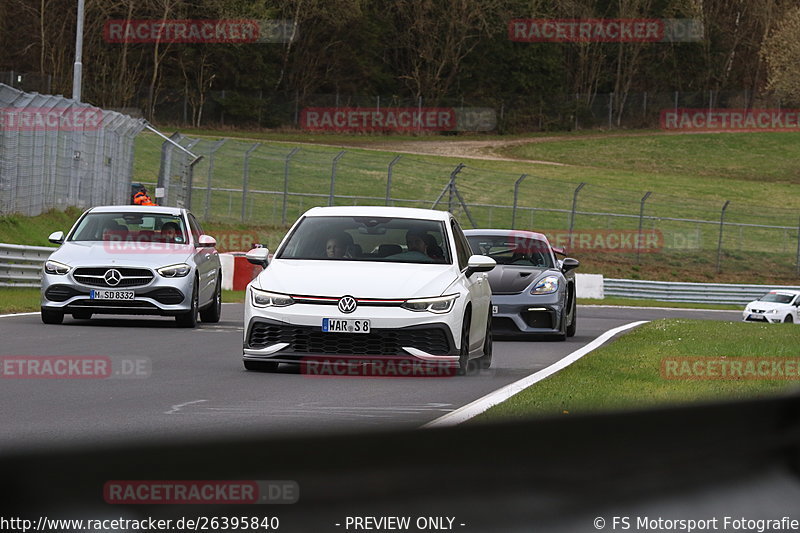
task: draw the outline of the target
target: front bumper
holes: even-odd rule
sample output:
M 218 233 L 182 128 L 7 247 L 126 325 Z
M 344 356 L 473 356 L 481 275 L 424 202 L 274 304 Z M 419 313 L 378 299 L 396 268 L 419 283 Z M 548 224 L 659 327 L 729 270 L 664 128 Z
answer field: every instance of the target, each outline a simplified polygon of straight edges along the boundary
M 134 287 L 122 287 L 117 290 L 134 290 L 134 300 L 100 300 L 91 298 L 91 290 L 116 290 L 112 287 L 89 286 L 75 281 L 71 274 L 59 276 L 44 273 L 42 278 L 41 297 L 41 306 L 43 310 L 63 312 L 63 313 L 86 312 L 97 314 L 151 315 L 170 316 L 181 314 L 191 310 L 191 295 L 194 277 L 192 273 L 182 278 L 164 278 L 157 275 L 146 285 Z
M 523 334 L 540 335 L 561 334 L 561 328 L 564 306 L 560 293 L 536 296 L 525 293 L 514 295 L 501 295 L 493 294 L 492 299 L 493 308 L 492 325 L 492 331 L 494 335 L 518 335 Z
M 439 364 L 458 364 L 458 349 L 455 345 L 450 327 L 446 324 L 433 322 L 392 328 L 372 326 L 369 334 L 347 333 L 324 333 L 320 325 L 302 325 L 258 316 L 249 321 L 245 333 L 243 352 L 243 360 L 291 363 L 300 363 L 315 359 L 326 360 L 338 358 L 352 362 L 376 360 L 380 358 L 395 359 L 406 359 Z M 377 320 L 371 319 L 374 325 Z
M 781 323 L 784 319 L 783 315 L 775 314 L 756 313 L 744 312 L 742 321 L 748 322 L 777 323 Z

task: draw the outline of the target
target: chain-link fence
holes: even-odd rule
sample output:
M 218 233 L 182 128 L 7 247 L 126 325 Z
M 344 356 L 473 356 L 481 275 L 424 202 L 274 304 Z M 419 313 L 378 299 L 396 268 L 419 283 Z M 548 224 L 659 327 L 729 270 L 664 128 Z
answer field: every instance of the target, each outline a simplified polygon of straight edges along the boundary
M 774 276 L 800 276 L 800 214 L 796 210 L 723 201 L 716 203 L 694 198 L 620 189 L 489 170 L 462 163 L 434 163 L 417 156 L 311 145 L 199 139 L 175 135 L 172 139 L 198 156 L 198 160 L 168 143 L 163 143 L 159 186 L 165 188 L 165 204 L 190 207 L 201 219 L 261 225 L 287 226 L 309 207 L 328 205 L 387 205 L 447 209 L 457 214 L 466 227 L 512 228 L 545 232 L 553 243 L 582 258 L 594 257 L 610 263 L 653 265 L 678 272 L 690 266 L 711 275 L 721 270 L 754 272 L 760 269 Z
M 84 207 L 129 202 L 135 137 L 144 128 L 144 122 L 116 112 L 103 110 L 62 97 L 23 92 L 0 83 L 0 214 L 18 213 L 33 216 L 52 208 L 62 209 L 68 206 Z

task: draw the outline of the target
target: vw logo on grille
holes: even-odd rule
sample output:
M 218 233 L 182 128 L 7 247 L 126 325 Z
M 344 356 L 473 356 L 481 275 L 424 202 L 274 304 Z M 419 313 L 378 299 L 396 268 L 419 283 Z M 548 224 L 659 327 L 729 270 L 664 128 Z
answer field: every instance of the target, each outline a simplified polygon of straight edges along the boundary
M 355 311 L 357 307 L 357 303 L 355 298 L 351 296 L 344 296 L 339 300 L 338 305 L 338 309 L 343 313 L 347 314 L 351 313 Z
M 103 278 L 108 286 L 117 286 L 122 279 L 122 275 L 118 270 L 114 269 L 108 269 L 105 274 Z

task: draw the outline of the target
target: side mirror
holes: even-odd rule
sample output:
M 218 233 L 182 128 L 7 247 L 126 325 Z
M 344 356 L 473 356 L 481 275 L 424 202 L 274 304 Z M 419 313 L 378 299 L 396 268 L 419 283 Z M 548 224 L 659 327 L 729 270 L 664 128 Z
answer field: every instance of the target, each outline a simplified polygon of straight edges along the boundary
M 259 265 L 266 268 L 269 262 L 269 252 L 268 248 L 261 247 L 259 248 L 255 248 L 248 251 L 245 256 L 248 262 L 255 265 Z
M 473 273 L 480 272 L 487 272 L 492 270 L 496 265 L 495 260 L 487 256 L 481 255 L 471 255 L 468 261 L 468 266 L 465 272 L 466 277 L 470 277 Z
M 49 242 L 57 244 L 63 244 L 64 240 L 64 235 L 63 231 L 57 231 L 52 233 L 51 233 L 48 238 Z
M 198 246 L 203 247 L 215 247 L 217 243 L 215 239 L 209 235 L 203 235 L 199 236 L 198 242 Z
M 561 269 L 564 273 L 575 269 L 579 267 L 580 265 L 579 261 L 573 258 L 567 257 L 562 262 Z

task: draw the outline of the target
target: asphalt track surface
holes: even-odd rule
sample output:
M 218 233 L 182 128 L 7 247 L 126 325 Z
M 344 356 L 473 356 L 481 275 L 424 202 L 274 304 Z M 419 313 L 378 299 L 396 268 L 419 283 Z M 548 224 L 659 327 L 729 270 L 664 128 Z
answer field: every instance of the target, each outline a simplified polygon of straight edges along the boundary
M 277 374 L 245 372 L 241 362 L 243 304 L 224 304 L 222 320 L 217 324 L 202 325 L 193 330 L 176 328 L 173 318 L 105 317 L 79 321 L 67 316 L 62 325 L 44 325 L 37 314 L 0 317 L 0 356 L 105 356 L 114 361 L 115 370 L 133 362 L 141 365 L 138 378 L 113 376 L 105 379 L 21 379 L 6 375 L 0 381 L 0 450 L 46 448 L 55 444 L 68 445 L 176 440 L 198 437 L 290 434 L 416 428 L 553 363 L 612 328 L 638 320 L 652 320 L 665 317 L 740 321 L 740 311 L 703 311 L 593 307 L 579 307 L 577 335 L 564 342 L 533 341 L 495 341 L 493 368 L 477 375 L 440 378 L 311 377 L 283 364 Z

